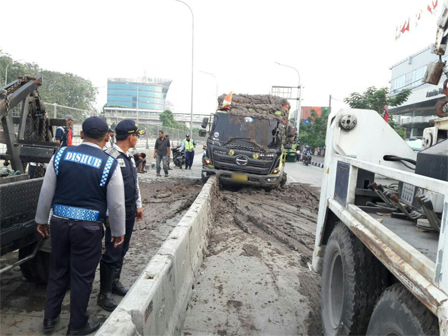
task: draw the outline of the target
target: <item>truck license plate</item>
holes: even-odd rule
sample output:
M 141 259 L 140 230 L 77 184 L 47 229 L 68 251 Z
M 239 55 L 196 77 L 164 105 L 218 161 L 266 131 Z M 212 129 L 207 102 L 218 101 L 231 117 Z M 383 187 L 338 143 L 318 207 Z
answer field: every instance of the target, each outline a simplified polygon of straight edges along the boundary
M 248 181 L 248 177 L 246 175 L 242 174 L 239 174 L 235 173 L 237 174 L 232 174 L 231 179 L 232 180 L 238 182 L 244 182 Z

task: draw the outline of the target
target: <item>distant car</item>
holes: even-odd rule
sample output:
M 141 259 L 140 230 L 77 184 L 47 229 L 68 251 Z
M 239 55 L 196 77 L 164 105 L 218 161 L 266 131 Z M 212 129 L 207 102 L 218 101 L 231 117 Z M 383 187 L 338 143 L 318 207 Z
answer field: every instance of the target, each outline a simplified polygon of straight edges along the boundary
M 423 140 L 421 139 L 415 138 L 411 138 L 405 140 L 408 145 L 416 152 L 418 152 L 422 150 L 423 148 Z

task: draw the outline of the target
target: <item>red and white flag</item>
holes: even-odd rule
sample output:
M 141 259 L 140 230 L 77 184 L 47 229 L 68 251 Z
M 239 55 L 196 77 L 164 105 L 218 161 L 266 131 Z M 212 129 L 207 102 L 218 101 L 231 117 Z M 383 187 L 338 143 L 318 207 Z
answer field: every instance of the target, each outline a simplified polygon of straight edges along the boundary
M 382 117 L 387 123 L 389 119 L 389 117 L 388 106 L 386 105 L 384 105 Z

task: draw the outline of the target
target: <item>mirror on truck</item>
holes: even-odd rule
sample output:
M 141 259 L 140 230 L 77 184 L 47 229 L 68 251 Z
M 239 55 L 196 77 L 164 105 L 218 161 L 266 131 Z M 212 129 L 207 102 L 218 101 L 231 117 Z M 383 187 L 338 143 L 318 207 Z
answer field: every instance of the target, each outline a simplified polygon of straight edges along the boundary
M 199 136 L 202 137 L 206 137 L 207 131 L 205 130 L 199 130 Z M 207 119 L 206 117 L 205 119 Z
M 201 125 L 201 128 L 206 128 L 208 124 L 209 118 L 205 117 L 205 119 L 204 117 Z

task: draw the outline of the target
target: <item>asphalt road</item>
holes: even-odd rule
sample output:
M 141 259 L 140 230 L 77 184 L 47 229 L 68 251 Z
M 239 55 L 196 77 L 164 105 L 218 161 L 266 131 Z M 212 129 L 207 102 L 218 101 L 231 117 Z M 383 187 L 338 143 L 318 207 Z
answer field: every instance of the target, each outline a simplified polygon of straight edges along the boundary
M 301 162 L 286 162 L 285 170 L 288 175 L 288 183 L 303 183 L 312 185 L 312 186 L 320 188 L 321 186 L 323 171 L 323 169 L 316 166 L 310 165 L 306 166 Z M 323 157 L 314 157 L 313 155 L 313 160 L 318 161 L 323 163 Z

